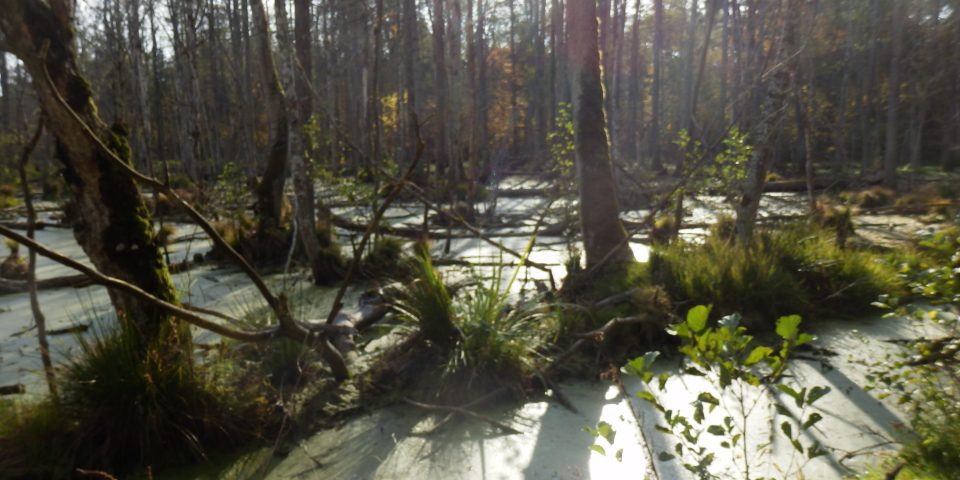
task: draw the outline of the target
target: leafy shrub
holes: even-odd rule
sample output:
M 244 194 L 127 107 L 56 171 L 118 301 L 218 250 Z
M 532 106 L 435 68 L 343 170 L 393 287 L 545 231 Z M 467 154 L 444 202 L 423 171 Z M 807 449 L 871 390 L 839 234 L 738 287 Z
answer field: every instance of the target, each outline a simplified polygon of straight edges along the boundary
M 688 471 L 703 479 L 720 478 L 711 467 L 717 455 L 726 453 L 747 479 L 758 465 L 751 461 L 757 452 L 771 451 L 762 445 L 750 445 L 751 438 L 774 435 L 747 431 L 749 412 L 753 411 L 769 384 L 793 402 L 784 402 L 773 396 L 777 413 L 772 425 L 776 425 L 804 461 L 795 463 L 792 458 L 789 466 L 776 466 L 792 479 L 790 467 L 796 467 L 798 474 L 802 469 L 802 464 L 828 452 L 816 442 L 804 444 L 801 439 L 807 431 L 823 419 L 821 414 L 810 411 L 810 406 L 830 392 L 830 388 L 822 386 L 801 387 L 785 383 L 785 373 L 791 353 L 797 348 L 814 340 L 813 336 L 800 331 L 801 318 L 796 315 L 781 317 L 775 322 L 780 344 L 772 346 L 758 344 L 740 323 L 740 315 L 734 314 L 721 318 L 715 327 L 708 324 L 710 307 L 697 306 L 688 310 L 685 321 L 674 326 L 670 332 L 680 340 L 679 350 L 684 356 L 680 370 L 687 374 L 706 377 L 710 386 L 699 392 L 691 392 L 695 397 L 692 415 L 680 409 L 666 386 L 671 373 L 665 372 L 656 377 L 651 367 L 659 352 L 650 352 L 629 362 L 622 371 L 639 377 L 647 387 L 636 395 L 650 404 L 662 414 L 664 424 L 657 424 L 657 431 L 671 436 L 677 442 L 672 450 L 659 452 L 659 461 L 680 460 Z M 703 445 L 704 434 L 719 438 L 721 450 L 712 451 Z M 721 421 L 713 412 L 718 406 L 724 416 Z M 731 398 L 736 406 L 731 409 L 725 402 Z M 788 407 L 786 403 L 792 403 L 796 408 Z

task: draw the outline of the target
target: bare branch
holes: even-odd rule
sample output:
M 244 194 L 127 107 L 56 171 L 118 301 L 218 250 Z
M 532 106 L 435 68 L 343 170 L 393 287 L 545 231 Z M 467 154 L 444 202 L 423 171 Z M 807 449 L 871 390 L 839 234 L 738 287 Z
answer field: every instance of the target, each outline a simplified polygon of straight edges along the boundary
M 282 330 L 282 326 L 258 331 L 245 331 L 235 330 L 218 323 L 210 321 L 187 309 L 159 299 L 136 286 L 119 279 L 103 274 L 95 269 L 50 249 L 7 227 L 0 225 L 0 235 L 10 238 L 27 247 L 41 255 L 85 274 L 91 278 L 92 282 L 128 294 L 148 303 L 192 324 L 226 337 L 244 341 L 257 342 L 268 340 L 281 333 L 299 339 L 305 339 L 309 333 L 301 327 L 302 335 L 293 335 L 300 332 L 293 332 Z

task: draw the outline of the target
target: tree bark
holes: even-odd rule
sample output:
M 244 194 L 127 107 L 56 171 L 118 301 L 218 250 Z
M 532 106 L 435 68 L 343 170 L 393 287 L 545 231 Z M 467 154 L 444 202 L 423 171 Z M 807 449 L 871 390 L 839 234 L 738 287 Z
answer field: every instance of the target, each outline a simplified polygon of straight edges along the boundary
M 888 188 L 896 188 L 897 180 L 898 146 L 899 148 L 898 136 L 900 77 L 900 55 L 902 43 L 903 19 L 902 11 L 903 7 L 903 1 L 893 1 L 892 24 L 891 55 L 889 69 L 889 76 L 887 84 L 887 110 L 884 161 L 883 162 L 883 184 Z
M 257 242 L 266 248 L 270 246 L 269 238 L 275 235 L 282 229 L 281 220 L 283 201 L 283 194 L 289 150 L 288 123 L 284 92 L 279 77 L 271 46 L 270 31 L 262 0 L 251 0 L 252 14 L 262 70 L 262 81 L 265 97 L 270 114 L 270 142 L 266 168 L 256 190 L 256 212 L 258 216 Z
M 596 5 L 594 0 L 573 1 L 569 5 L 568 29 L 570 34 L 569 58 L 570 62 L 570 76 L 575 127 L 576 161 L 579 178 L 580 208 L 580 218 L 587 268 L 592 267 L 612 252 L 620 260 L 626 261 L 632 257 L 625 241 L 626 234 L 619 218 L 619 208 L 616 196 L 608 141 L 606 133 L 603 106 L 603 92 L 601 80 Z
M 664 32 L 663 21 L 663 0 L 654 0 L 654 24 L 653 61 L 654 66 L 652 90 L 652 112 L 650 136 L 649 138 L 652 167 L 655 171 L 662 171 L 663 167 L 661 152 L 661 141 L 662 93 L 663 61 L 662 57 L 663 53 Z

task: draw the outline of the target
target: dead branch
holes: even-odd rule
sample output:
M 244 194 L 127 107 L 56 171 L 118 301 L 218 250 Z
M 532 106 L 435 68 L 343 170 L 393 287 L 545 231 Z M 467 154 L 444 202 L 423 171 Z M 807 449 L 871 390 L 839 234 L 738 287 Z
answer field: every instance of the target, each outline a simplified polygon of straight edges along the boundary
M 37 334 L 41 358 L 50 394 L 56 399 L 58 395 L 52 361 L 49 350 L 49 344 L 47 339 L 46 320 L 41 310 L 38 295 L 38 287 L 36 277 L 36 251 L 30 250 L 28 258 L 26 286 L 29 293 L 31 309 L 37 329 Z M 36 213 L 34 209 L 26 169 L 29 160 L 43 133 L 44 127 L 43 116 L 38 120 L 35 133 L 23 148 L 18 166 L 20 180 L 27 216 L 27 237 L 31 239 L 35 238 L 36 220 Z
M 415 170 L 416 166 L 422 157 L 425 146 L 420 136 L 419 124 L 415 113 L 411 113 L 411 117 L 417 136 L 416 153 L 402 178 L 396 183 L 388 196 L 375 213 L 354 253 L 349 269 L 335 298 L 327 318 L 327 324 L 332 324 L 343 305 L 342 301 L 350 282 L 357 271 L 362 258 L 362 254 L 372 234 L 376 231 L 383 214 L 403 190 L 403 186 L 408 182 Z
M 40 291 L 63 288 L 76 288 L 88 286 L 92 284 L 90 278 L 86 275 L 68 275 L 49 279 L 37 280 L 35 283 L 36 290 Z M 0 294 L 8 294 L 30 292 L 30 284 L 29 280 L 24 281 L 18 280 L 0 279 Z
M 77 468 L 75 472 L 81 476 L 97 478 L 103 480 L 117 480 L 117 478 L 110 474 L 104 471 L 96 470 L 90 470 L 79 468 Z
M 419 187 L 411 183 L 407 183 L 406 187 L 416 198 L 428 208 L 453 221 L 459 224 L 474 234 L 483 241 L 519 259 L 524 259 L 524 255 L 503 245 L 503 244 L 490 238 L 459 215 L 445 210 L 439 207 L 427 198 Z M 554 280 L 551 269 L 546 265 L 531 261 L 528 257 L 524 262 L 530 266 L 547 273 L 553 286 Z M 551 200 L 549 204 L 545 207 L 534 231 L 533 235 L 535 235 L 554 200 Z

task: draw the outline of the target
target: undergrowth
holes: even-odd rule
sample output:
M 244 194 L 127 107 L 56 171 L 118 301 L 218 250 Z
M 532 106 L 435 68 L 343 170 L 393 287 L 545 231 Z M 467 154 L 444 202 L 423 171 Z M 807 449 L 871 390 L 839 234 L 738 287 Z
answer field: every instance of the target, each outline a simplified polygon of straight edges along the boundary
M 48 398 L 35 403 L 6 404 L 0 411 L 0 478 L 63 478 L 72 476 L 74 468 L 98 469 L 120 475 L 142 473 L 144 469 L 205 459 L 208 453 L 234 447 L 259 435 L 267 411 L 264 402 L 232 382 L 237 378 L 230 369 L 194 366 L 191 362 L 169 361 L 154 350 L 140 351 L 141 341 L 130 329 L 94 329 L 90 339 L 80 337 L 80 354 L 66 365 L 61 378 L 61 394 L 58 399 Z
M 765 327 L 752 319 L 773 318 L 791 313 L 806 315 L 819 314 L 841 317 L 862 315 L 869 304 L 882 294 L 895 294 L 903 289 L 902 282 L 891 264 L 869 252 L 841 248 L 835 244 L 834 235 L 816 228 L 795 226 L 773 231 L 759 231 L 750 245 L 745 248 L 733 240 L 720 235 L 710 235 L 702 243 L 682 242 L 656 248 L 651 256 L 650 271 L 653 283 L 663 286 L 678 305 L 712 304 L 720 315 L 743 312 L 746 323 L 752 328 Z

